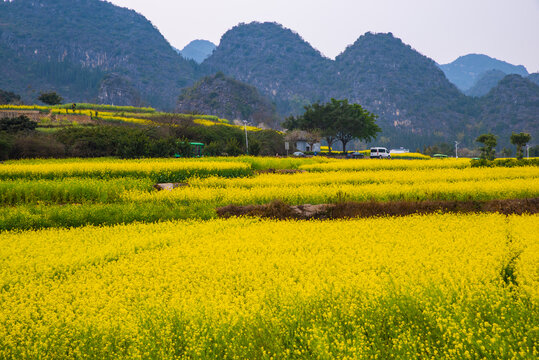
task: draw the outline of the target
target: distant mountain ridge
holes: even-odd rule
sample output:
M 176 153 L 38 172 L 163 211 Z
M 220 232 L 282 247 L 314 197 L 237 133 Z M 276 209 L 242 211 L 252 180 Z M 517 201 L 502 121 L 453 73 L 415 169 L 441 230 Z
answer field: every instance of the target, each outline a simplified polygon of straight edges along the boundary
M 481 102 L 465 95 L 450 82 L 436 63 L 413 49 L 391 34 L 364 34 L 334 60 L 327 59 L 294 32 L 276 23 L 254 23 L 240 24 L 224 34 L 218 47 L 209 58 L 202 63 L 202 71 L 221 72 L 254 86 L 263 94 L 275 102 L 281 115 L 302 113 L 302 105 L 316 101 L 326 101 L 332 98 L 345 98 L 358 103 L 380 116 L 378 123 L 384 131 L 378 142 L 388 145 L 401 144 L 414 148 L 419 147 L 426 142 L 459 140 L 473 147 L 475 137 L 484 129 L 496 129 L 500 131 L 513 127 L 508 120 L 500 119 L 495 127 L 477 124 L 481 119 L 486 119 L 492 107 L 500 106 L 511 107 L 488 101 Z M 529 122 L 533 137 L 539 135 L 534 124 L 539 123 L 539 113 L 527 110 L 526 106 L 533 108 L 533 103 L 511 108 L 519 113 L 519 125 Z M 528 99 L 533 98 L 535 89 L 529 88 L 525 94 Z M 503 104 L 509 97 L 503 96 L 499 100 Z M 502 87 L 500 93 L 506 93 L 507 88 Z
M 533 82 L 538 85 L 539 85 L 539 73 L 533 73 L 528 76 L 528 80 L 532 81 Z
M 475 122 L 468 125 L 476 127 L 479 132 L 484 132 L 489 131 L 499 135 L 502 143 L 506 143 L 509 146 L 507 141 L 512 131 L 517 132 L 525 131 L 531 134 L 535 143 L 539 138 L 539 86 L 528 79 L 516 74 L 512 74 L 504 77 L 488 94 L 483 97 L 478 99 L 478 104 L 480 108 L 480 113 Z
M 206 70 L 221 71 L 254 86 L 276 103 L 279 113 L 284 115 L 301 113 L 303 105 L 316 101 L 326 101 L 332 98 L 346 98 L 359 103 L 380 116 L 379 122 L 385 133 L 392 138 L 387 141 L 404 142 L 422 135 L 446 134 L 472 118 L 468 113 L 453 106 L 454 101 L 466 103 L 466 97 L 451 84 L 432 60 L 420 54 L 391 34 L 376 34 L 368 33 L 362 36 L 334 60 L 324 57 L 294 32 L 275 23 L 252 23 L 237 26 L 224 34 L 218 47 L 202 65 Z
M 463 92 L 467 95 L 475 97 L 480 97 L 485 95 L 499 83 L 507 74 L 499 70 L 494 69 L 485 72 L 480 75 L 474 85 L 469 89 Z
M 173 110 L 183 89 L 187 89 L 197 80 L 221 71 L 227 76 L 255 87 L 265 102 L 274 103 L 280 117 L 301 113 L 304 105 L 317 101 L 326 101 L 333 97 L 357 102 L 380 116 L 378 123 L 384 130 L 378 141 L 382 145 L 406 146 L 414 149 L 433 142 L 459 140 L 471 144 L 477 132 L 490 128 L 488 114 L 501 106 L 507 115 L 497 120 L 495 128 L 502 132 L 512 127 L 510 118 L 518 119 L 517 124 L 529 123 L 532 132 L 539 121 L 534 102 L 536 89 L 528 79 L 510 81 L 526 101 L 520 102 L 508 94 L 510 87 L 499 82 L 496 96 L 476 99 L 464 95 L 445 76 L 436 64 L 391 34 L 366 33 L 334 60 L 325 57 L 293 31 L 275 23 L 261 23 L 241 24 L 226 32 L 214 52 L 200 65 L 179 55 L 152 24 L 140 14 L 99 0 L 16 0 L 12 2 L 0 2 L 0 57 L 3 62 L 0 68 L 0 88 L 20 94 L 24 102 L 35 102 L 40 91 L 58 91 L 67 102 L 101 102 L 131 105 L 150 105 L 163 110 Z M 194 96 L 199 103 L 213 92 L 201 91 Z M 219 96 L 225 105 L 232 97 Z M 215 109 L 222 109 L 222 103 L 215 103 Z M 509 106 L 509 101 L 517 102 L 519 106 Z M 232 86 L 225 91 L 235 92 L 236 87 Z
M 507 74 L 517 74 L 526 77 L 529 73 L 523 65 L 515 65 L 481 54 L 469 54 L 460 57 L 451 63 L 439 66 L 444 72 L 449 81 L 456 85 L 461 91 L 469 90 L 484 73 L 490 70 L 498 70 Z
M 205 59 L 209 57 L 216 48 L 217 46 L 211 42 L 206 40 L 193 40 L 180 51 L 179 52 L 183 57 L 189 60 L 193 60 L 198 64 L 202 63 Z

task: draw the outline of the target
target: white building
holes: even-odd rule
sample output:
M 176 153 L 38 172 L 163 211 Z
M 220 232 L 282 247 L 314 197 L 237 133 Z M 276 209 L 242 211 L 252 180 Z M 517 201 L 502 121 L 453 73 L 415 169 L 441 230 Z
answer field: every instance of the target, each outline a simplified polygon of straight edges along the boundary
M 405 149 L 402 147 L 398 148 L 400 149 L 392 149 L 390 150 L 390 154 L 399 154 L 408 153 L 410 152 L 409 149 Z
M 298 151 L 305 152 L 320 152 L 321 148 L 320 150 L 321 143 L 317 143 L 313 144 L 313 148 L 311 150 L 311 146 L 307 142 L 303 140 L 300 140 L 295 142 L 295 146 Z

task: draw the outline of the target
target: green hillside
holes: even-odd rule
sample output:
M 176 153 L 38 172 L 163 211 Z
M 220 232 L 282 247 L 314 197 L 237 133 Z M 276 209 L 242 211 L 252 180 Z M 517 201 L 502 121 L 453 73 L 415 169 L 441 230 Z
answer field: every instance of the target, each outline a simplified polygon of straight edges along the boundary
M 3 72 L 0 78 L 0 88 L 8 88 L 20 94 L 25 101 L 33 102 L 40 91 L 56 90 L 68 101 L 94 101 L 98 98 L 102 80 L 106 74 L 117 73 L 130 80 L 132 86 L 140 92 L 143 102 L 164 109 L 173 109 L 179 89 L 192 83 L 195 78 L 193 65 L 176 53 L 155 27 L 143 16 L 133 11 L 115 6 L 107 2 L 96 0 L 19 0 L 12 2 L 0 2 L 0 57 L 3 61 Z
M 224 76 L 221 72 L 216 75 L 205 77 L 190 88 L 184 89 L 179 97 L 177 109 L 178 112 L 214 115 L 222 118 L 247 120 L 252 123 L 277 128 L 279 127 L 279 118 L 276 112 L 275 106 L 265 97 L 260 94 L 256 88 L 229 77 Z

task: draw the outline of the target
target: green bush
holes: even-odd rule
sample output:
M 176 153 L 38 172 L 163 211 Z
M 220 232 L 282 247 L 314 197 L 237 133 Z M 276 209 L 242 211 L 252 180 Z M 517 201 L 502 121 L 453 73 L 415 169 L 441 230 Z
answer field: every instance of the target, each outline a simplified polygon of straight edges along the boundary
M 230 138 L 227 143 L 225 147 L 225 152 L 230 156 L 237 156 L 242 155 L 243 151 L 238 140 L 234 138 Z
M 17 117 L 11 118 L 5 117 L 0 119 L 0 131 L 11 133 L 16 133 L 24 131 L 33 131 L 37 126 L 37 122 L 30 120 L 26 115 L 22 115 Z
M 55 138 L 47 134 L 42 134 L 36 133 L 35 134 L 23 135 L 15 138 L 9 156 L 11 159 L 32 158 L 58 158 L 65 157 L 66 153 L 65 150 L 65 146 L 61 143 L 55 140 Z
M 222 153 L 224 149 L 224 145 L 222 143 L 218 142 L 212 142 L 204 147 L 204 156 L 220 156 Z
M 471 161 L 471 167 L 508 167 L 531 166 L 539 166 L 539 158 L 533 158 L 531 159 L 506 159 L 488 160 L 484 159 L 474 160 Z
M 13 143 L 13 137 L 8 135 L 9 134 L 4 134 L 0 132 L 0 160 L 5 160 L 9 159 Z

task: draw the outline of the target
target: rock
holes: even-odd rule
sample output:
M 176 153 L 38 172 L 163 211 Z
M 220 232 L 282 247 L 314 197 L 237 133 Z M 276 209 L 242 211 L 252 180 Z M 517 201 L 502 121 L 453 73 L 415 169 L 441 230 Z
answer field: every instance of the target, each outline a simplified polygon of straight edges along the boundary
M 325 204 L 314 205 L 310 204 L 304 204 L 306 205 L 291 206 L 292 210 L 301 218 L 309 219 L 315 217 L 317 217 L 322 214 L 326 212 L 327 208 L 327 205 Z
M 191 186 L 187 183 L 158 183 L 160 184 L 156 184 L 153 186 L 157 191 L 166 190 L 171 191 L 171 190 L 182 187 L 186 187 Z

